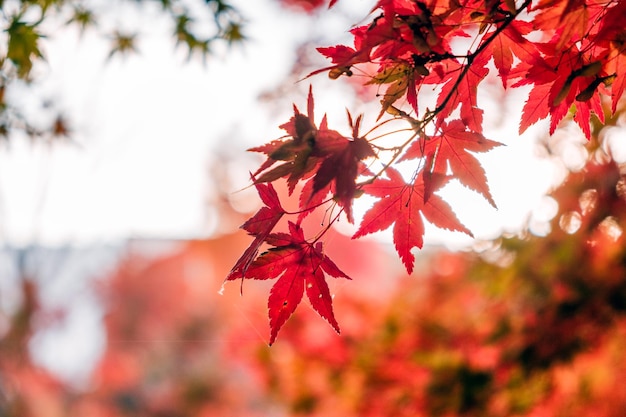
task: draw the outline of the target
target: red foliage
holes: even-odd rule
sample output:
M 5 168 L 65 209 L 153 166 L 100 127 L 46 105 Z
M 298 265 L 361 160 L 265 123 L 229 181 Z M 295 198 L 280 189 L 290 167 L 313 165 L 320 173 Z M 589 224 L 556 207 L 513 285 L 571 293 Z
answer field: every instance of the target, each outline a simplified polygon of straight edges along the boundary
M 230 280 L 239 278 L 243 278 L 251 262 L 256 258 L 259 249 L 278 222 L 285 213 L 281 206 L 276 192 L 272 185 L 254 184 L 261 199 L 266 204 L 255 215 L 244 223 L 241 227 L 256 238 L 250 245 L 239 259 L 225 280 Z
M 471 232 L 460 223 L 448 205 L 440 197 L 433 195 L 427 198 L 427 186 L 431 188 L 430 193 L 444 185 L 448 178 L 440 176 L 435 180 L 425 178 L 422 174 L 410 184 L 406 184 L 399 172 L 392 168 L 388 168 L 386 172 L 390 180 L 380 180 L 364 186 L 364 192 L 380 199 L 364 216 L 359 229 L 353 237 L 356 238 L 367 234 L 386 229 L 393 224 L 393 237 L 396 248 L 409 274 L 413 271 L 414 257 L 410 251 L 413 247 L 421 248 L 423 244 L 424 225 L 421 216 L 445 229 L 464 232 L 471 235 Z
M 620 65 L 626 52 L 626 33 L 620 19 L 626 12 L 625 3 L 612 0 L 469 1 L 455 2 L 444 0 L 378 0 L 368 23 L 350 29 L 354 45 L 336 45 L 317 49 L 332 62 L 331 66 L 314 71 L 311 75 L 327 71 L 330 78 L 349 77 L 361 66 L 375 73 L 364 78 L 364 85 L 376 85 L 381 108 L 378 120 L 386 114 L 393 116 L 364 134 L 360 134 L 361 115 L 355 123 L 348 112 L 352 136 L 346 136 L 328 128 L 325 116 L 317 128 L 313 115 L 314 101 L 310 90 L 306 116 L 294 108 L 294 118 L 281 126 L 287 133 L 286 137 L 252 149 L 268 156 L 255 175 L 257 184 L 286 178 L 291 195 L 300 184 L 298 224 L 304 216 L 317 209 L 332 210 L 336 207 L 353 223 L 352 205 L 355 198 L 365 193 L 381 198 L 364 216 L 355 238 L 394 225 L 394 241 L 399 255 L 409 273 L 413 270 L 413 247 L 422 248 L 424 229 L 422 215 L 435 226 L 472 234 L 455 217 L 451 208 L 435 193 L 449 175 L 479 194 L 495 207 L 482 166 L 473 153 L 489 151 L 500 144 L 483 137 L 483 110 L 478 100 L 478 91 L 494 66 L 504 88 L 531 86 L 520 120 L 520 133 L 542 119 L 550 118 L 550 134 L 574 108 L 572 119 L 590 139 L 592 114 L 604 122 L 603 97 L 611 98 L 613 114 L 626 86 L 626 66 Z M 395 145 L 381 146 L 378 141 L 389 133 L 375 135 L 376 130 L 394 123 L 404 124 L 397 132 Z M 393 167 L 396 162 L 414 161 L 410 182 L 405 183 Z M 421 108 L 422 89 L 437 92 L 434 108 Z M 254 251 L 250 249 L 241 259 L 248 263 Z M 311 240 L 316 243 L 326 231 L 327 226 Z M 239 262 L 235 268 L 242 277 L 247 277 Z M 257 248 L 263 239 L 256 235 L 252 248 Z M 334 223 L 340 215 L 331 215 L 328 222 Z
M 441 126 L 441 134 L 433 136 L 427 140 L 414 141 L 404 154 L 403 159 L 412 159 L 423 158 L 434 161 L 430 174 L 446 175 L 449 168 L 452 173 L 462 184 L 479 193 L 495 207 L 495 203 L 487 186 L 487 179 L 481 164 L 471 152 L 486 152 L 502 144 L 485 138 L 482 134 L 470 131 L 461 120 L 454 120 Z
M 253 262 L 249 266 L 244 273 L 246 278 L 263 280 L 268 279 L 278 278 L 271 291 L 268 303 L 271 332 L 270 345 L 274 342 L 279 330 L 295 310 L 301 300 L 306 288 L 306 293 L 311 305 L 319 315 L 328 321 L 339 334 L 339 327 L 334 317 L 331 296 L 325 278 L 325 274 L 335 277 L 349 278 L 323 252 L 321 243 L 313 244 L 306 241 L 300 225 L 289 222 L 289 233 L 276 233 L 270 235 L 264 240 L 275 247 L 262 254 Z M 235 274 L 231 273 L 227 279 L 245 278 L 243 274 Z
M 319 9 L 327 4 L 327 0 L 280 0 L 281 4 L 285 7 L 294 8 L 292 9 L 300 10 L 306 13 L 311 13 Z

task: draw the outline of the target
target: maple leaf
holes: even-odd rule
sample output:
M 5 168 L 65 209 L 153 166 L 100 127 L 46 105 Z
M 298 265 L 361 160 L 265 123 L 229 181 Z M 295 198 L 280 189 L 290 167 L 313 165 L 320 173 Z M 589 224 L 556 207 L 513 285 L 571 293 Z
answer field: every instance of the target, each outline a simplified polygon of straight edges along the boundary
M 368 141 L 360 137 L 358 131 L 362 116 L 358 117 L 354 125 L 352 117 L 348 111 L 349 122 L 353 129 L 353 137 L 348 139 L 331 130 L 321 131 L 327 134 L 319 134 L 317 145 L 319 154 L 326 155 L 316 172 L 312 185 L 311 196 L 325 189 L 332 181 L 332 189 L 334 193 L 334 198 L 343 209 L 349 222 L 353 223 L 352 208 L 352 202 L 357 190 L 356 181 L 363 159 L 376 156 Z
M 340 66 L 350 66 L 355 62 L 362 61 L 354 58 L 357 56 L 357 52 L 354 48 L 343 45 L 335 45 L 337 46 L 324 47 L 320 47 L 316 48 L 317 51 L 326 57 L 331 59 L 331 62 Z
M 626 89 L 626 57 L 626 34 L 623 29 L 623 16 L 626 15 L 626 2 L 619 2 L 603 20 L 597 35 L 600 43 L 604 43 L 608 51 L 605 60 L 605 64 L 604 68 L 609 78 L 611 86 L 611 92 L 612 102 L 611 109 L 614 114 L 617 109 L 617 105 L 623 96 Z
M 371 146 L 366 139 L 358 137 L 358 126 L 362 117 L 357 118 L 357 127 L 353 132 L 353 138 L 346 138 L 338 132 L 328 128 L 326 115 L 324 116 L 318 129 L 314 123 L 314 101 L 311 89 L 309 89 L 308 106 L 308 116 L 302 115 L 294 105 L 294 115 L 289 122 L 281 126 L 289 135 L 290 139 L 273 141 L 268 144 L 249 150 L 265 153 L 268 157 L 255 174 L 261 174 L 255 181 L 260 183 L 269 182 L 286 176 L 290 194 L 294 191 L 296 184 L 313 176 L 313 181 L 307 191 L 308 200 L 315 198 L 319 203 L 318 193 L 324 191 L 322 198 L 332 190 L 336 201 L 343 208 L 348 220 L 353 223 L 351 204 L 357 190 L 356 179 L 363 159 L 375 156 Z M 311 212 L 306 200 L 300 198 L 302 213 Z M 274 163 L 281 160 L 286 162 L 273 168 Z M 352 117 L 348 112 L 349 120 L 352 126 Z
M 550 112 L 550 108 L 547 102 L 546 98 L 549 94 L 551 88 L 551 84 L 536 84 L 529 94 L 528 98 L 523 108 L 519 126 L 519 133 L 520 135 L 529 127 L 538 121 L 547 117 Z
M 622 70 L 626 67 L 626 47 L 622 47 L 623 50 L 614 52 L 614 58 L 609 62 L 611 66 L 616 71 L 611 74 L 615 77 L 612 83 L 611 89 L 612 103 L 611 108 L 614 114 L 617 109 L 617 105 L 623 96 L 626 89 L 626 71 Z
M 609 8 L 607 7 L 608 3 L 596 1 L 574 0 L 559 1 L 549 0 L 542 0 L 533 9 L 538 12 L 533 21 L 534 27 L 544 30 L 556 30 L 557 35 L 553 40 L 554 44 L 558 50 L 563 50 L 567 49 L 567 45 L 586 38 L 590 35 L 590 26 L 596 26 L 591 23 L 601 21 Z M 623 19 L 623 15 L 616 14 L 621 19 Z
M 559 123 L 568 113 L 572 104 L 576 104 L 578 116 L 574 118 L 589 140 L 590 134 L 589 117 L 592 110 L 602 121 L 603 113 L 599 95 L 596 90 L 600 83 L 598 76 L 603 70 L 600 60 L 586 63 L 580 53 L 573 46 L 561 55 L 554 53 L 554 44 L 550 43 L 542 46 L 544 50 L 550 52 L 550 56 L 540 61 L 534 61 L 519 64 L 525 76 L 512 86 L 516 87 L 532 83 L 534 86 L 523 109 L 520 124 L 520 135 L 531 125 L 542 118 L 550 117 L 550 134 L 554 133 Z
M 297 224 L 289 221 L 289 233 L 280 233 L 270 234 L 267 239 L 268 243 L 275 246 L 262 254 L 250 264 L 247 270 L 246 278 L 263 280 L 278 278 L 271 290 L 268 302 L 268 311 L 271 332 L 269 344 L 273 344 L 280 329 L 295 310 L 301 301 L 305 292 L 314 310 L 331 325 L 336 332 L 340 332 L 339 326 L 334 316 L 330 291 L 325 278 L 326 274 L 336 278 L 351 279 L 343 272 L 324 254 L 321 242 L 310 243 L 305 240 L 302 228 Z
M 472 61 L 470 68 L 461 79 L 457 78 L 462 74 L 463 65 L 451 60 L 443 79 L 438 82 L 443 85 L 437 101 L 437 108 L 440 110 L 437 116 L 438 125 L 441 125 L 445 120 L 456 108 L 460 106 L 460 115 L 463 122 L 470 130 L 478 133 L 482 133 L 483 110 L 478 107 L 477 100 L 477 88 L 480 83 L 485 78 L 489 71 L 486 67 L 487 61 L 482 54 Z
M 233 267 L 226 278 L 226 280 L 234 280 L 239 278 L 243 279 L 246 275 L 247 270 L 249 266 L 258 253 L 260 247 L 285 213 L 281 205 L 277 194 L 274 188 L 271 184 L 264 184 L 256 183 L 254 184 L 261 199 L 266 204 L 256 214 L 245 222 L 241 227 L 251 235 L 256 237 L 238 260 Z
M 280 128 L 286 131 L 288 135 L 286 139 L 279 139 L 258 147 L 247 149 L 249 151 L 265 153 L 268 157 L 254 174 L 259 175 L 254 182 L 271 182 L 282 177 L 287 177 L 290 195 L 294 190 L 297 182 L 303 178 L 314 169 L 319 160 L 312 155 L 315 144 L 318 129 L 315 125 L 314 118 L 314 99 L 310 85 L 307 103 L 308 115 L 302 115 L 294 104 L 294 116 L 286 123 L 282 124 Z M 277 161 L 285 161 L 284 163 L 270 169 Z
M 433 158 L 431 172 L 443 175 L 447 175 L 449 167 L 454 177 L 464 185 L 484 196 L 492 206 L 497 207 L 488 188 L 485 172 L 480 163 L 470 152 L 486 152 L 502 144 L 488 139 L 479 133 L 468 131 L 461 120 L 454 120 L 448 124 L 444 123 L 439 129 L 441 133 L 426 140 L 414 141 L 401 160 L 405 160 L 426 157 Z
M 350 31 L 355 37 L 355 44 L 356 48 L 349 47 L 344 45 L 339 45 L 327 47 L 321 47 L 315 48 L 318 52 L 331 60 L 334 65 L 316 70 L 307 75 L 307 78 L 322 72 L 329 71 L 329 78 L 335 79 L 344 74 L 348 76 L 354 75 L 350 69 L 353 65 L 370 61 L 370 53 L 373 46 L 366 46 L 364 42 L 359 41 L 358 34 L 361 28 L 356 28 Z
M 393 239 L 396 250 L 409 274 L 413 271 L 414 257 L 410 250 L 415 247 L 422 248 L 423 244 L 424 226 L 422 216 L 437 227 L 453 231 L 460 231 L 472 236 L 471 232 L 459 221 L 447 203 L 434 193 L 426 200 L 425 181 L 424 171 L 417 175 L 412 184 L 407 184 L 398 171 L 390 167 L 385 171 L 389 179 L 378 179 L 371 184 L 365 185 L 363 189 L 367 194 L 380 198 L 364 216 L 358 229 L 352 238 L 358 238 L 367 234 L 384 230 L 393 225 Z M 435 183 L 432 187 L 434 191 L 447 183 L 447 177 L 437 176 Z
M 407 47 L 405 42 L 399 42 L 399 35 L 394 26 L 394 18 L 388 19 L 383 15 L 375 20 L 371 25 L 355 27 L 349 31 L 354 37 L 354 48 L 343 45 L 317 48 L 317 51 L 331 60 L 334 65 L 311 72 L 307 77 L 330 70 L 329 77 L 335 79 L 344 74 L 351 76 L 352 72 L 350 69 L 353 65 L 361 63 L 370 62 L 373 58 L 371 52 L 382 44 L 387 43 L 398 46 L 403 50 Z M 397 48 L 391 47 L 391 49 L 397 52 Z
M 522 61 L 529 62 L 527 61 L 542 59 L 535 45 L 527 40 L 524 36 L 532 31 L 532 26 L 529 22 L 517 21 L 513 21 L 500 32 L 495 38 L 491 39 L 492 35 L 496 32 L 495 28 L 483 37 L 483 41 L 491 40 L 481 53 L 485 55 L 485 58 L 493 57 L 494 64 L 497 69 L 502 82 L 503 87 L 506 88 L 509 74 L 510 75 L 515 56 Z
M 416 86 L 420 83 L 422 78 L 411 65 L 405 62 L 401 62 L 389 67 L 381 67 L 376 75 L 364 85 L 379 84 L 389 84 L 381 100 L 381 110 L 379 114 L 378 119 L 398 100 L 406 94 L 407 100 L 417 114 L 418 109 L 417 104 L 417 93 Z

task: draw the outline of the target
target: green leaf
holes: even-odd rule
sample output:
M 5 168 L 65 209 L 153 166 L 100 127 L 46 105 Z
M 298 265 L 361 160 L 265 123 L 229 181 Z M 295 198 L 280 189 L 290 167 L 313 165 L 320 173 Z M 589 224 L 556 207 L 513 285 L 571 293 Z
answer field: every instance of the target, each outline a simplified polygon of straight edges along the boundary
M 137 52 L 136 45 L 136 34 L 123 34 L 119 31 L 115 31 L 113 35 L 113 47 L 109 54 L 109 58 L 116 54 L 127 54 L 131 52 Z
M 84 8 L 80 6 L 74 8 L 72 17 L 68 20 L 67 24 L 77 24 L 80 28 L 82 32 L 88 27 L 95 26 L 96 22 L 95 16 L 92 11 Z
M 15 66 L 17 70 L 18 78 L 27 79 L 32 68 L 34 59 L 43 57 L 39 49 L 38 42 L 42 36 L 36 30 L 36 24 L 30 25 L 20 20 L 20 16 L 15 16 L 6 31 L 9 37 L 7 56 Z

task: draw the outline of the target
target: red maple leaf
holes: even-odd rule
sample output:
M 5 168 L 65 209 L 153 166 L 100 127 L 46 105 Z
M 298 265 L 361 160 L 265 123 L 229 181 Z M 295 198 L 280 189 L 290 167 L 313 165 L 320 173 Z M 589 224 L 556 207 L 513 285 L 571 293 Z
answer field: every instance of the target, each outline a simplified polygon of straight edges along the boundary
M 315 49 L 323 55 L 331 60 L 334 65 L 316 70 L 310 73 L 308 77 L 330 70 L 329 76 L 334 79 L 344 74 L 351 76 L 352 74 L 351 67 L 356 64 L 369 62 L 371 50 L 380 42 L 394 36 L 389 36 L 389 32 L 382 36 L 380 33 L 381 28 L 387 28 L 383 25 L 381 26 L 376 26 L 374 30 L 363 26 L 354 28 L 350 31 L 354 37 L 354 48 L 349 46 L 341 45 L 326 47 L 319 47 Z
M 334 316 L 330 291 L 325 278 L 326 274 L 338 278 L 350 278 L 343 272 L 324 254 L 321 242 L 311 243 L 305 240 L 303 231 L 300 225 L 289 222 L 289 233 L 276 233 L 268 236 L 267 242 L 274 246 L 251 263 L 247 269 L 246 278 L 263 280 L 279 278 L 271 289 L 268 304 L 271 333 L 269 344 L 273 344 L 276 339 L 279 330 L 293 313 L 300 302 L 305 291 L 313 309 L 331 325 L 336 332 L 341 332 Z
M 282 177 L 287 177 L 290 194 L 294 190 L 297 182 L 313 170 L 319 161 L 312 155 L 318 130 L 314 121 L 314 101 L 311 87 L 310 86 L 307 103 L 307 109 L 308 115 L 302 115 L 294 104 L 294 116 L 286 123 L 279 127 L 288 133 L 287 138 L 275 140 L 262 146 L 249 149 L 249 151 L 260 152 L 268 155 L 266 160 L 254 174 L 260 174 L 254 182 L 271 182 Z M 280 161 L 286 161 L 271 169 L 274 164 Z
M 597 36 L 599 43 L 604 45 L 607 50 L 607 55 L 604 61 L 604 68 L 611 82 L 612 112 L 615 113 L 619 102 L 623 96 L 626 89 L 626 34 L 623 29 L 623 18 L 626 14 L 626 2 L 618 2 L 606 15 L 602 20 Z
M 334 65 L 311 72 L 307 77 L 329 70 L 329 76 L 334 79 L 343 74 L 352 75 L 350 68 L 354 65 L 371 61 L 384 55 L 389 55 L 392 60 L 396 58 L 402 53 L 406 53 L 410 47 L 402 37 L 396 26 L 396 21 L 391 14 L 384 14 L 369 25 L 355 27 L 349 31 L 354 37 L 354 48 L 343 45 L 339 45 L 328 47 L 317 48 L 318 52 L 330 59 Z
M 465 75 L 461 77 L 465 66 L 455 61 L 448 60 L 443 79 L 436 80 L 439 77 L 429 77 L 425 82 L 433 82 L 443 85 L 437 101 L 437 106 L 440 110 L 437 116 L 437 124 L 441 125 L 445 120 L 456 108 L 460 107 L 460 115 L 463 122 L 470 130 L 478 133 L 482 133 L 483 110 L 478 106 L 477 99 L 477 90 L 478 86 L 490 71 L 485 67 L 488 62 L 485 56 L 481 54 L 474 59 L 471 64 L 465 64 L 470 66 Z
M 468 131 L 461 120 L 455 120 L 447 124 L 442 124 L 439 134 L 426 140 L 414 141 L 403 156 L 403 160 L 419 158 L 432 158 L 431 173 L 435 174 L 446 175 L 449 169 L 460 182 L 469 188 L 483 195 L 493 207 L 497 207 L 490 193 L 485 172 L 477 158 L 471 152 L 486 152 L 502 144 L 488 139 L 479 133 Z
M 493 61 L 500 77 L 504 88 L 506 88 L 509 75 L 511 72 L 515 57 L 524 62 L 541 59 L 540 55 L 535 44 L 527 40 L 524 36 L 531 32 L 533 28 L 531 23 L 522 21 L 513 21 L 491 40 L 493 34 L 495 34 L 497 29 L 494 29 L 483 37 L 483 41 L 489 40 L 489 42 L 481 53 L 487 59 L 493 56 Z
M 246 221 L 241 227 L 251 235 L 256 237 L 238 260 L 231 270 L 225 280 L 233 280 L 245 277 L 248 268 L 258 253 L 259 248 L 267 238 L 275 226 L 285 213 L 281 205 L 277 194 L 274 188 L 271 184 L 264 184 L 256 183 L 254 184 L 261 199 L 266 204 L 254 216 Z
M 515 87 L 532 83 L 534 86 L 523 109 L 520 125 L 520 134 L 537 121 L 550 116 L 550 134 L 553 134 L 561 120 L 566 116 L 572 104 L 576 104 L 576 111 L 580 113 L 574 119 L 580 126 L 588 139 L 591 135 L 589 121 L 589 115 L 592 110 L 602 121 L 603 113 L 599 95 L 596 90 L 599 85 L 599 76 L 602 72 L 602 66 L 600 61 L 586 62 L 589 58 L 584 58 L 579 51 L 573 47 L 559 55 L 553 51 L 555 39 L 550 43 L 541 47 L 551 54 L 542 60 L 520 63 L 518 73 L 524 74 L 524 78 L 513 85 Z
M 610 74 L 615 76 L 611 87 L 612 105 L 611 109 L 614 114 L 616 112 L 618 103 L 622 98 L 626 89 L 626 71 L 623 70 L 626 68 L 626 43 L 620 49 L 616 49 L 612 51 L 611 59 L 608 62 L 608 66 L 610 71 Z
M 459 221 L 447 203 L 434 193 L 426 199 L 425 182 L 434 180 L 424 178 L 424 171 L 421 171 L 412 184 L 407 184 L 398 171 L 393 168 L 389 167 L 385 171 L 390 179 L 379 179 L 363 188 L 366 193 L 380 198 L 364 216 L 359 228 L 352 238 L 357 238 L 370 233 L 384 230 L 393 225 L 393 240 L 397 251 L 409 274 L 413 271 L 414 259 L 411 249 L 415 247 L 422 248 L 423 244 L 424 226 L 422 216 L 434 225 L 441 228 L 454 231 L 460 231 L 472 236 L 471 232 Z M 433 191 L 443 186 L 447 181 L 447 177 L 438 177 L 432 187 Z
M 548 0 L 543 0 L 534 6 L 534 10 L 538 12 L 533 21 L 535 28 L 546 30 L 556 30 L 557 35 L 553 40 L 555 45 L 558 50 L 563 50 L 573 43 L 589 37 L 596 30 L 592 26 L 597 26 L 594 22 L 604 21 L 603 16 L 609 9 L 608 4 L 621 2 L 608 2 L 577 0 L 558 1 Z M 618 19 L 622 20 L 624 16 L 617 13 Z
M 322 119 L 319 128 L 314 125 L 314 101 L 311 89 L 309 89 L 308 106 L 308 115 L 302 115 L 294 105 L 294 115 L 289 122 L 281 126 L 289 135 L 288 139 L 272 141 L 268 144 L 249 150 L 265 153 L 268 157 L 255 174 L 261 174 L 255 181 L 259 183 L 270 182 L 282 177 L 287 177 L 290 194 L 294 191 L 296 184 L 313 176 L 312 188 L 307 188 L 307 199 L 300 198 L 302 213 L 310 212 L 308 203 L 315 198 L 316 202 L 332 191 L 335 199 L 344 210 L 349 221 L 353 222 L 351 205 L 356 193 L 356 180 L 362 160 L 376 155 L 368 141 L 358 136 L 358 128 L 361 118 L 357 118 L 356 129 L 353 125 L 352 116 L 348 114 L 350 123 L 353 128 L 353 138 L 347 138 L 336 131 L 328 128 L 326 116 Z M 287 161 L 282 164 L 272 168 L 276 161 Z
M 349 222 L 353 223 L 352 204 L 357 189 L 356 180 L 360 170 L 364 170 L 361 161 L 366 158 L 376 156 L 369 142 L 359 136 L 359 128 L 362 116 L 357 117 L 355 123 L 348 111 L 348 119 L 353 131 L 352 138 L 346 138 L 331 130 L 320 130 L 316 144 L 318 153 L 325 156 L 314 177 L 311 191 L 313 196 L 330 185 L 334 194 L 334 198 L 343 209 Z

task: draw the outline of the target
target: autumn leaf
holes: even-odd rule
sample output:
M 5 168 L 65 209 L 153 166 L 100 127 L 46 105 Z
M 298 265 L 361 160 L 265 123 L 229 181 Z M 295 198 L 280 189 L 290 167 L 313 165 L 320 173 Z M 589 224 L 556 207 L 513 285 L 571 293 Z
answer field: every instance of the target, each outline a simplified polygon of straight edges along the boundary
M 612 103 L 611 110 L 615 113 L 619 102 L 623 96 L 626 89 L 626 72 L 620 69 L 626 68 L 626 45 L 623 46 L 621 51 L 615 51 L 613 60 L 609 62 L 615 70 L 612 74 L 613 80 L 611 88 Z
M 290 193 L 292 193 L 298 181 L 315 168 L 318 161 L 315 157 L 311 155 L 314 147 L 317 133 L 317 128 L 314 121 L 314 101 L 311 87 L 309 90 L 307 106 L 308 115 L 302 115 L 294 104 L 294 116 L 286 123 L 282 124 L 280 128 L 286 131 L 288 135 L 285 139 L 278 139 L 262 146 L 249 149 L 249 151 L 265 153 L 268 158 L 253 175 L 258 176 L 255 181 L 260 183 L 271 182 L 279 178 L 287 177 Z M 286 161 L 282 164 L 270 169 L 278 161 Z
M 388 43 L 402 45 L 402 48 L 406 48 L 406 43 L 398 38 L 398 33 L 394 27 L 394 20 L 381 16 L 372 25 L 358 26 L 349 31 L 354 37 L 354 47 L 350 47 L 343 45 L 317 48 L 317 51 L 331 60 L 334 65 L 314 71 L 308 75 L 308 77 L 322 72 L 329 71 L 329 77 L 334 79 L 343 74 L 350 76 L 353 74 L 350 68 L 354 65 L 362 63 L 369 62 L 374 59 L 373 52 L 376 49 L 381 49 L 381 45 Z M 392 46 L 391 49 L 398 53 L 398 49 Z
M 454 231 L 460 231 L 472 236 L 471 232 L 463 225 L 459 221 L 447 203 L 434 193 L 426 201 L 425 194 L 425 183 L 423 171 L 416 177 L 412 184 L 407 184 L 398 171 L 390 167 L 385 171 L 390 179 L 379 179 L 368 185 L 364 186 L 365 193 L 380 198 L 364 216 L 358 229 L 352 238 L 358 238 L 367 234 L 387 229 L 393 225 L 393 240 L 397 251 L 409 274 L 413 271 L 414 259 L 411 249 L 415 247 L 422 248 L 423 244 L 424 226 L 423 217 L 437 227 Z M 443 179 L 437 183 L 435 189 L 442 187 L 448 179 Z
M 532 83 L 534 86 L 530 93 L 523 109 L 520 124 L 520 133 L 539 120 L 550 117 L 550 134 L 554 133 L 559 123 L 568 113 L 572 105 L 576 103 L 576 110 L 581 113 L 574 120 L 578 123 L 585 135 L 589 140 L 590 134 L 589 117 L 592 110 L 602 121 L 603 113 L 599 94 L 595 91 L 589 91 L 589 86 L 599 86 L 598 77 L 602 72 L 602 65 L 598 60 L 586 64 L 577 51 L 572 48 L 561 56 L 552 56 L 541 61 L 533 61 L 529 63 L 519 63 L 525 76 L 512 86 L 516 87 Z M 545 50 L 552 51 L 554 46 L 550 44 L 543 47 Z
M 331 325 L 336 332 L 341 332 L 334 316 L 332 305 L 332 298 L 325 277 L 328 276 L 351 279 L 344 273 L 324 254 L 321 242 L 311 243 L 306 241 L 301 227 L 295 223 L 289 222 L 289 233 L 276 233 L 268 236 L 267 242 L 275 246 L 258 257 L 248 268 L 246 278 L 263 280 L 278 278 L 271 290 L 268 302 L 268 307 L 271 332 L 269 345 L 273 344 L 280 329 L 295 310 L 301 301 L 305 292 L 314 310 Z
M 420 83 L 422 78 L 412 66 L 406 63 L 400 63 L 393 66 L 382 69 L 379 73 L 366 83 L 366 85 L 373 84 L 388 85 L 381 99 L 381 108 L 378 119 L 397 101 L 403 97 L 406 96 L 408 102 L 417 114 L 418 109 L 416 85 Z
M 463 66 L 457 63 L 451 64 L 446 73 L 444 78 L 438 82 L 443 85 L 437 101 L 437 105 L 440 110 L 436 118 L 440 126 L 450 114 L 456 109 L 460 107 L 460 113 L 461 119 L 466 126 L 471 130 L 478 133 L 482 133 L 483 110 L 478 106 L 477 99 L 477 90 L 478 86 L 490 71 L 486 67 L 487 61 L 481 54 L 472 63 L 466 75 L 459 79 Z
M 251 218 L 246 221 L 241 227 L 255 238 L 235 264 L 226 278 L 228 280 L 242 279 L 246 277 L 247 269 L 258 253 L 260 247 L 285 213 L 281 205 L 277 194 L 274 188 L 271 184 L 264 184 L 256 183 L 254 184 L 261 199 L 265 205 Z
M 622 98 L 626 89 L 626 49 L 626 35 L 623 24 L 623 17 L 626 13 L 626 2 L 618 2 L 611 13 L 607 13 L 600 26 L 598 33 L 598 38 L 604 41 L 607 50 L 604 69 L 608 75 L 607 84 L 611 84 L 611 98 L 612 102 L 611 109 L 614 114 L 616 112 L 618 103 Z
M 531 125 L 547 117 L 550 111 L 546 98 L 549 94 L 551 88 L 551 84 L 537 84 L 530 92 L 522 111 L 522 115 L 519 126 L 519 135 L 523 134 Z
M 355 50 L 354 48 L 342 45 L 336 45 L 336 46 L 316 48 L 318 52 L 331 60 L 331 62 L 335 65 L 319 69 L 308 74 L 307 77 L 310 77 L 319 73 L 329 71 L 329 76 L 331 79 L 335 79 L 342 75 L 352 76 L 353 74 L 350 68 L 355 64 L 366 62 L 369 60 L 369 50 Z
M 506 88 L 509 75 L 511 72 L 515 57 L 520 60 L 526 62 L 541 59 L 540 53 L 535 45 L 523 37 L 532 31 L 532 27 L 531 23 L 522 21 L 514 21 L 495 36 L 486 46 L 481 54 L 487 59 L 493 57 L 494 64 L 497 69 L 502 82 L 503 87 Z M 492 34 L 495 34 L 496 29 L 494 29 L 483 38 L 483 42 L 491 38 Z
M 352 203 L 357 190 L 356 179 L 359 174 L 359 168 L 364 169 L 361 161 L 369 157 L 374 157 L 375 153 L 368 141 L 358 136 L 358 126 L 353 138 L 349 139 L 337 134 L 329 134 L 334 131 L 328 131 L 326 135 L 320 134 L 318 144 L 319 148 L 318 152 L 322 155 L 326 155 L 317 170 L 313 180 L 312 196 L 330 185 L 335 199 L 343 209 L 349 222 L 353 223 L 352 208 Z M 356 120 L 360 122 L 360 117 Z
M 606 13 L 607 8 L 605 3 L 580 0 L 572 0 L 555 2 L 553 1 L 548 2 L 544 0 L 537 5 L 536 10 L 539 11 L 533 22 L 536 28 L 558 28 L 558 37 L 554 38 L 554 42 L 557 49 L 566 49 L 567 45 L 580 40 L 588 36 L 590 27 L 601 18 L 602 15 Z M 619 17 L 623 18 L 623 14 Z
M 336 131 L 328 128 L 326 115 L 322 120 L 318 129 L 314 123 L 314 99 L 310 88 L 307 104 L 308 115 L 302 115 L 294 105 L 294 115 L 289 122 L 280 126 L 289 134 L 288 139 L 273 141 L 267 144 L 249 150 L 265 153 L 268 157 L 255 174 L 260 176 L 254 181 L 260 183 L 271 182 L 286 176 L 290 194 L 294 191 L 297 183 L 313 176 L 312 188 L 307 189 L 308 200 L 323 198 L 331 190 L 335 199 L 343 209 L 349 221 L 353 222 L 352 210 L 351 206 L 356 192 L 356 180 L 362 160 L 375 155 L 368 141 L 358 136 L 347 138 Z M 308 201 L 301 198 L 301 208 L 304 213 L 309 211 Z M 279 161 L 286 161 L 276 167 L 272 166 Z M 316 195 L 323 191 L 323 196 Z M 352 121 L 350 114 L 348 119 Z
M 449 168 L 455 178 L 469 188 L 481 194 L 492 206 L 497 207 L 489 190 L 485 172 L 477 158 L 471 152 L 486 152 L 502 144 L 488 139 L 479 133 L 468 131 L 462 121 L 456 119 L 448 124 L 442 124 L 439 134 L 425 140 L 414 141 L 408 149 L 402 159 L 406 160 L 427 157 L 433 157 L 431 172 L 446 176 Z

